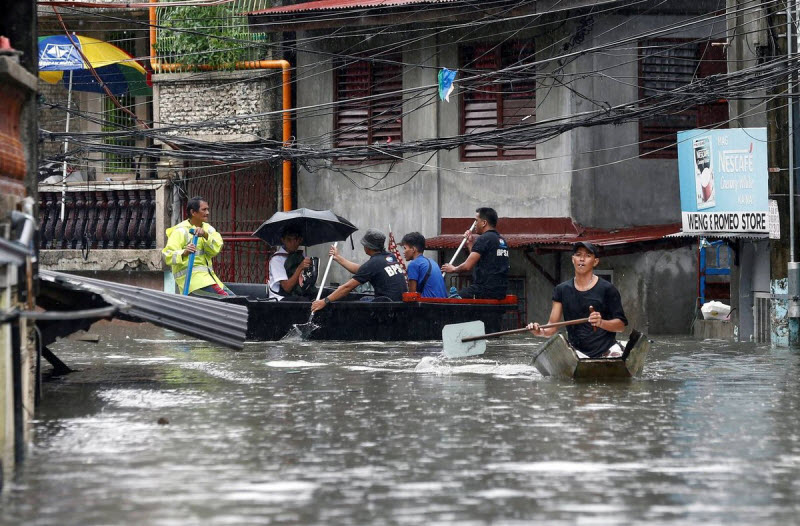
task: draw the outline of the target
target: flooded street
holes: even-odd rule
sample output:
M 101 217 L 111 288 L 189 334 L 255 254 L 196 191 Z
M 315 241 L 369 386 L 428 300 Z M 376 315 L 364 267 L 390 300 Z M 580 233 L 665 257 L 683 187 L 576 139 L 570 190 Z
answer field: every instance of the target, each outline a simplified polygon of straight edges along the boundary
M 633 524 L 793 524 L 800 513 L 800 353 L 761 346 L 655 337 L 642 377 L 628 382 L 607 383 L 562 381 L 542 377 L 530 364 L 531 344 L 544 341 L 518 338 L 490 342 L 485 356 L 449 362 L 440 358 L 441 342 L 362 343 L 274 342 L 248 344 L 238 353 L 149 326 L 104 323 L 93 331 L 101 334 L 101 343 L 63 341 L 53 347 L 55 353 L 78 372 L 45 384 L 44 401 L 35 420 L 35 439 L 26 462 L 2 499 L 1 524 L 370 524 Z

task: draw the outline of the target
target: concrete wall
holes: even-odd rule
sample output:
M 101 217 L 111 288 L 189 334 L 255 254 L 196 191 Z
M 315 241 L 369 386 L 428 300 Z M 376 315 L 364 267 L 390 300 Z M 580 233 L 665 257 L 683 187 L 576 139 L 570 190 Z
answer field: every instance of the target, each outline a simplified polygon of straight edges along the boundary
M 281 139 L 280 128 L 281 115 L 275 91 L 280 82 L 281 70 L 222 71 L 197 73 L 159 74 L 153 76 L 154 98 L 154 119 L 158 127 L 167 127 L 173 125 L 201 124 L 208 121 L 216 121 L 218 124 L 165 132 L 170 135 L 189 137 L 208 141 L 243 142 L 265 139 Z M 273 112 L 272 118 L 236 119 L 241 116 Z
M 639 144 L 638 121 L 615 126 L 604 126 L 578 129 L 574 133 L 574 152 L 593 152 L 575 156 L 575 171 L 572 176 L 571 215 L 581 224 L 604 228 L 649 224 L 660 224 L 680 221 L 680 207 L 677 159 L 638 158 Z M 592 97 L 599 105 L 578 97 L 574 97 L 574 112 L 592 111 L 604 107 L 612 107 L 638 100 L 638 53 L 634 43 L 626 43 L 611 51 L 587 55 L 575 63 L 578 71 L 603 71 L 606 75 L 590 77 L 577 90 Z M 627 35 L 645 34 L 649 31 L 679 22 L 685 18 L 672 16 L 640 16 L 633 17 L 608 16 L 597 17 L 589 45 L 602 45 L 619 40 Z M 656 38 L 720 38 L 725 29 L 723 20 L 716 27 L 688 25 L 686 30 L 673 32 Z

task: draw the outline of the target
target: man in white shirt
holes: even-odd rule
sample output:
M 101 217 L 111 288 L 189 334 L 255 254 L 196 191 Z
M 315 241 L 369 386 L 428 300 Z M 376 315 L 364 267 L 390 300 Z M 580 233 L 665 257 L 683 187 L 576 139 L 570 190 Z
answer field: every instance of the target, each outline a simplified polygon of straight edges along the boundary
M 302 271 L 312 265 L 311 258 L 303 257 L 303 253 L 298 250 L 303 240 L 302 234 L 298 228 L 288 225 L 282 233 L 281 238 L 282 245 L 270 260 L 268 285 L 270 298 L 281 300 L 289 297 L 305 300 L 302 288 Z

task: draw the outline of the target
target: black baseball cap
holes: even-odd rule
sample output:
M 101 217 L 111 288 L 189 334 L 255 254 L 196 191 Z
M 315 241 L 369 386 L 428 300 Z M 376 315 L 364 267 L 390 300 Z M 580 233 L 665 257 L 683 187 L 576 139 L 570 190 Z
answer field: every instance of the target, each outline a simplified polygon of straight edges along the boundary
M 572 252 L 576 253 L 579 248 L 583 247 L 591 253 L 596 257 L 598 257 L 598 251 L 597 247 L 593 244 L 589 242 L 583 241 L 579 241 L 574 244 Z

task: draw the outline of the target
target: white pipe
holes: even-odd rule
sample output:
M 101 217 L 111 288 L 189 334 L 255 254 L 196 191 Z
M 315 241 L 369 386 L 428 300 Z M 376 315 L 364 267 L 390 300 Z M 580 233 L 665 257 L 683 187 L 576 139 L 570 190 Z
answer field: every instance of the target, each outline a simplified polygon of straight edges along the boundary
M 67 105 L 67 109 L 65 130 L 64 149 L 65 157 L 62 166 L 62 196 L 60 218 L 63 224 L 65 213 L 66 180 L 67 165 L 66 154 L 68 150 L 68 139 L 67 134 L 69 133 L 70 115 L 72 93 L 73 75 L 73 71 L 70 69 L 69 74 L 68 98 Z
M 449 263 L 452 266 L 457 257 L 459 253 L 465 244 L 467 239 L 466 236 L 465 236 L 451 259 Z M 473 231 L 477 223 L 477 220 L 473 222 L 473 223 L 469 230 L 470 232 Z M 446 272 L 442 272 L 442 277 L 446 276 Z

